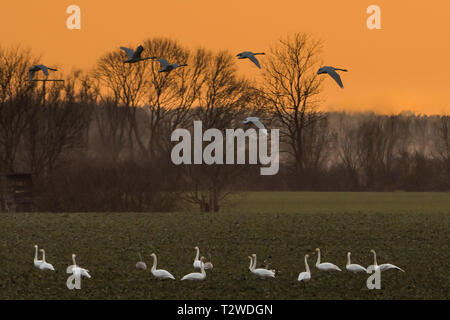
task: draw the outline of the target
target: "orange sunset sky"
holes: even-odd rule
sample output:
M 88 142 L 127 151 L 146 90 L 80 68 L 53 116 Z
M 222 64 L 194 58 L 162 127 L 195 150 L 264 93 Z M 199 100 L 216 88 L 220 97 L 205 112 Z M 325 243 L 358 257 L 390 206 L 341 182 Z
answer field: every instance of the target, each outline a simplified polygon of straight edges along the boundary
M 23 0 L 8 1 L 2 0 L 0 4 L 0 45 L 7 46 L 19 44 L 32 49 L 34 53 L 42 56 L 42 63 L 52 66 L 57 66 L 65 73 L 75 68 L 91 68 L 102 54 L 110 50 L 118 50 L 121 45 L 137 46 L 142 39 L 158 36 L 165 36 L 178 40 L 187 47 L 195 48 L 200 46 L 215 50 L 227 49 L 233 53 L 244 51 L 267 51 L 274 42 L 290 33 L 307 32 L 324 41 L 323 59 L 326 65 L 348 68 L 350 72 L 343 75 L 345 89 L 341 90 L 331 79 L 326 79 L 323 98 L 325 108 L 333 110 L 372 110 L 385 113 L 399 112 L 405 110 L 429 114 L 450 112 L 450 2 L 446 0 L 341 0 L 304 1 L 300 0 L 122 0 L 41 0 L 37 1 Z M 74 3 L 82 9 L 82 27 L 80 31 L 66 29 L 66 8 Z M 373 3 L 381 7 L 382 30 L 368 30 L 366 26 L 366 8 Z M 258 69 L 247 61 L 238 61 L 239 70 L 251 77 L 258 77 Z

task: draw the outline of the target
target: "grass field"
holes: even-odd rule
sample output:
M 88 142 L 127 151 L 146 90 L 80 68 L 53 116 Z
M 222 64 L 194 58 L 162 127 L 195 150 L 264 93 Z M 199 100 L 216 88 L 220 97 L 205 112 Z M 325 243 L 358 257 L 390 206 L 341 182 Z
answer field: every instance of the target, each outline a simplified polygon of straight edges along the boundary
M 0 299 L 450 299 L 450 193 L 250 193 L 235 196 L 219 214 L 202 214 L 193 212 L 138 214 L 131 213 L 53 214 L 0 214 Z M 389 271 L 382 274 L 382 290 L 369 291 L 366 287 L 367 275 L 339 274 L 322 274 L 312 268 L 312 279 L 305 288 L 296 281 L 299 272 L 304 271 L 303 254 L 310 253 L 310 266 L 315 263 L 316 255 L 312 253 L 317 246 L 322 249 L 323 261 L 333 262 L 344 268 L 346 261 L 346 252 L 351 250 L 353 262 L 367 266 L 373 262 L 369 249 L 377 250 L 379 263 L 391 262 L 405 269 L 406 273 Z M 192 264 L 197 244 L 205 255 L 211 250 L 214 269 L 204 282 L 163 282 L 154 280 L 149 271 L 142 272 L 136 271 L 137 252 L 142 252 L 147 263 L 151 265 L 150 253 L 158 253 L 159 266 L 172 272 L 177 279 L 193 270 Z M 90 270 L 93 279 L 83 279 L 81 291 L 71 291 L 66 288 L 66 267 L 70 265 L 73 251 L 78 254 L 81 266 Z M 248 269 L 249 261 L 247 256 L 252 253 L 258 254 L 259 262 L 269 257 L 278 273 L 277 279 L 263 280 L 255 279 Z M 34 243 L 46 249 L 48 261 L 56 267 L 56 273 L 43 272 L 33 267 Z

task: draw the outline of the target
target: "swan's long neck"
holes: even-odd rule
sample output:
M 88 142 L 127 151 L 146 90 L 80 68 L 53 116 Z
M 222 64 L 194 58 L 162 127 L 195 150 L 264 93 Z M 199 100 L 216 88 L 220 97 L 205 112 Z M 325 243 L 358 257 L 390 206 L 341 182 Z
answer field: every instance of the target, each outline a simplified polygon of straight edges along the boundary
M 307 261 L 307 256 L 305 256 L 305 260 L 306 272 L 310 273 L 310 269 Z
M 157 259 L 156 255 L 153 255 L 154 261 L 152 268 L 152 271 L 155 271 L 157 267 Z
M 202 260 L 201 263 L 201 273 L 203 276 L 207 276 L 206 275 L 204 264 Z
M 77 266 L 75 258 L 75 255 L 72 255 L 72 259 L 74 267 L 75 266 Z
M 43 258 L 42 256 L 42 261 L 45 262 L 46 262 L 45 255 L 45 250 L 42 250 Z
M 320 263 L 321 258 L 321 254 L 320 250 L 316 251 L 318 252 L 318 256 L 316 264 L 317 267 Z
M 253 268 L 254 270 L 256 268 L 257 264 L 257 257 L 258 256 L 254 255 Z
M 249 257 L 250 261 L 250 263 L 249 270 L 252 271 L 253 269 L 253 261 L 252 257 Z
M 35 260 L 38 260 L 38 248 L 39 247 L 35 246 Z
M 199 255 L 200 251 L 199 253 L 199 248 L 196 248 L 196 254 L 195 261 L 198 261 L 199 259 Z
M 350 258 L 351 254 L 349 253 L 348 252 L 347 259 L 347 265 L 350 265 L 351 263 L 351 256 Z
M 374 260 L 374 265 L 377 266 L 378 265 L 377 262 L 376 252 L 374 251 L 373 250 Z

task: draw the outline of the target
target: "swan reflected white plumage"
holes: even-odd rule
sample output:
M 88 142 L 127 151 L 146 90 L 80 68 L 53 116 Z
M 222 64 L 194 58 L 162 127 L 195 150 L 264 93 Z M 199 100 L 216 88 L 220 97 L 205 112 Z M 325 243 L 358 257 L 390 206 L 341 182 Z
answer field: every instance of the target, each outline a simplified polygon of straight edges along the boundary
M 201 281 L 205 279 L 206 278 L 206 274 L 203 261 L 204 261 L 204 257 L 201 257 L 200 261 L 202 262 L 201 265 L 201 272 L 199 273 L 191 273 L 186 275 L 181 279 L 182 281 L 186 280 L 195 281 Z
M 316 264 L 316 268 L 320 270 L 320 271 L 324 271 L 328 272 L 333 271 L 342 271 L 339 267 L 334 264 L 326 262 L 325 263 L 321 263 L 321 252 L 319 248 L 316 248 L 316 250 L 318 254 L 318 256 Z
M 39 267 L 42 270 L 48 270 L 55 271 L 54 266 L 49 263 L 46 262 L 45 254 L 45 250 L 43 249 L 39 250 L 42 252 L 42 262 Z
M 352 253 L 348 252 L 347 257 L 347 261 L 346 270 L 350 272 L 357 273 L 362 272 L 367 273 L 367 269 L 363 267 L 360 265 L 356 264 L 352 264 L 351 261 L 351 254 Z
M 66 270 L 67 273 L 71 273 L 76 277 L 80 278 L 82 276 L 89 278 L 91 278 L 90 273 L 89 275 L 89 270 L 79 267 L 76 262 L 76 255 L 72 253 L 72 257 L 73 265 L 69 266 Z
M 380 265 L 377 264 L 377 259 L 375 250 L 372 249 L 371 252 L 373 253 L 374 257 L 374 264 L 370 267 L 374 267 L 375 269 L 379 268 L 380 271 L 385 271 L 393 269 L 396 270 L 403 272 L 405 272 L 404 270 L 394 265 L 389 263 Z
M 249 256 L 249 257 L 251 261 L 250 268 L 251 273 L 252 273 L 261 278 L 275 278 L 275 270 L 270 270 L 262 268 L 256 268 L 257 261 L 257 257 L 256 254 L 251 255 L 253 256 Z
M 151 256 L 153 257 L 154 261 L 151 271 L 154 277 L 161 280 L 166 280 L 168 279 L 175 280 L 174 276 L 169 272 L 165 270 L 161 269 L 157 269 L 157 257 L 155 253 L 152 253 Z
M 309 266 L 307 260 L 310 257 L 308 256 L 310 255 L 306 254 L 304 259 L 305 263 L 306 272 L 301 272 L 298 277 L 298 281 L 303 282 L 307 282 L 311 280 L 311 274 Z
M 43 262 L 43 260 L 39 260 L 38 257 L 38 247 L 37 245 L 33 246 L 35 247 L 35 251 L 34 264 L 35 268 L 36 266 L 38 269 Z

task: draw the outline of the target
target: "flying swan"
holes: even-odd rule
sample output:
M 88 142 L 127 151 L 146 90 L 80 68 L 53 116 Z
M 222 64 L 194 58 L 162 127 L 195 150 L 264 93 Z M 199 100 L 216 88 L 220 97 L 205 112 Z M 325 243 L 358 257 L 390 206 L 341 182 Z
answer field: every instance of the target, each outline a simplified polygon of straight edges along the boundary
M 130 63 L 130 64 L 139 62 L 143 61 L 156 59 L 156 57 L 144 57 L 146 58 L 141 57 L 141 55 L 144 49 L 143 46 L 140 45 L 136 50 L 135 52 L 134 50 L 124 47 L 120 47 L 121 50 L 125 51 L 126 54 L 128 58 L 128 60 L 125 60 L 124 63 Z
M 169 64 L 169 63 L 166 59 L 162 58 L 157 60 L 160 64 L 161 70 L 160 68 L 159 73 L 168 73 L 180 67 L 184 67 L 189 65 L 186 64 L 181 64 L 177 63 L 173 64 Z
M 260 70 L 261 68 L 260 64 L 259 62 L 255 56 L 258 55 L 265 55 L 265 53 L 254 53 L 249 51 L 245 51 L 245 52 L 240 53 L 237 55 L 238 59 L 248 59 L 252 61 Z
M 317 74 L 327 74 L 331 76 L 337 83 L 341 88 L 344 88 L 340 75 L 335 71 L 339 71 L 348 72 L 348 70 L 344 69 L 336 68 L 329 66 L 324 66 L 318 70 Z
M 34 77 L 36 72 L 41 71 L 42 71 L 47 78 L 49 75 L 49 70 L 54 71 L 59 71 L 56 69 L 50 68 L 44 65 L 40 64 L 41 65 L 36 65 L 28 69 L 28 77 L 29 81 L 32 81 Z

